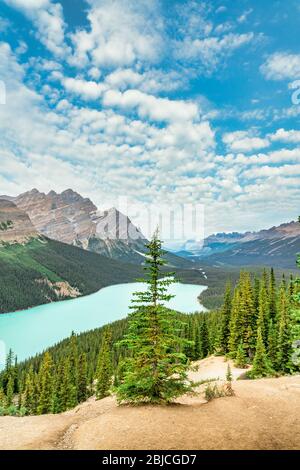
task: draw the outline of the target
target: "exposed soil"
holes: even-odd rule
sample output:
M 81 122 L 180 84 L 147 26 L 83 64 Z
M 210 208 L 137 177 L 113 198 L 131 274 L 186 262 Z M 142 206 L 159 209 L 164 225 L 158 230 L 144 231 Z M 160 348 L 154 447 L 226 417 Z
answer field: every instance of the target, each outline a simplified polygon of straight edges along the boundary
M 300 376 L 271 379 L 234 381 L 233 386 L 236 396 L 216 399 L 207 403 L 201 395 L 194 397 L 182 397 L 177 404 L 169 406 L 141 406 L 135 407 L 117 406 L 113 396 L 99 401 L 91 399 L 71 411 L 62 414 L 20 418 L 8 417 L 0 417 L 0 449 L 129 449 L 300 449 Z M 220 357 L 211 357 L 199 362 L 199 370 L 191 374 L 196 381 L 215 377 L 224 380 L 228 364 Z M 233 375 L 235 379 L 245 371 L 232 367 Z

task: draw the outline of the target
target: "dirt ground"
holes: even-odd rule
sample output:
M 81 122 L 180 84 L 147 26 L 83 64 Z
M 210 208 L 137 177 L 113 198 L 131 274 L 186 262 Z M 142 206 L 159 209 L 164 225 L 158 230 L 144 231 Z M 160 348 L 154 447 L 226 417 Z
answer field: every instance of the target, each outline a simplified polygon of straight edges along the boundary
M 99 401 L 91 399 L 71 411 L 62 414 L 20 418 L 10 417 L 0 417 L 0 449 L 117 449 L 124 450 L 147 449 L 281 449 L 300 449 L 300 376 L 250 381 L 244 380 L 234 381 L 233 386 L 235 393 L 234 397 L 221 398 L 206 402 L 201 395 L 194 397 L 182 397 L 177 404 L 162 407 L 154 406 L 141 406 L 137 407 L 117 406 L 113 396 Z M 220 357 L 211 357 L 198 362 L 199 370 L 190 374 L 195 381 L 211 378 L 224 380 L 228 364 Z M 245 371 L 232 367 L 234 379 Z

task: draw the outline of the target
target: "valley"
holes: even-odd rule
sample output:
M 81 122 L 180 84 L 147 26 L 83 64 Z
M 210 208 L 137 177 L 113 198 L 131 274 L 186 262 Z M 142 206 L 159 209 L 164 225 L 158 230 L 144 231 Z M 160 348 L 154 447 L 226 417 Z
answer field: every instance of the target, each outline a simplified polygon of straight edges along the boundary
M 34 239 L 24 244 L 18 244 L 0 245 L 0 313 L 4 313 L 22 310 L 38 305 L 93 293 L 103 287 L 124 282 L 134 281 L 141 273 L 140 267 L 135 265 L 122 263 L 88 251 L 43 237 L 38 239 Z M 66 288 L 62 289 L 57 287 L 62 284 Z

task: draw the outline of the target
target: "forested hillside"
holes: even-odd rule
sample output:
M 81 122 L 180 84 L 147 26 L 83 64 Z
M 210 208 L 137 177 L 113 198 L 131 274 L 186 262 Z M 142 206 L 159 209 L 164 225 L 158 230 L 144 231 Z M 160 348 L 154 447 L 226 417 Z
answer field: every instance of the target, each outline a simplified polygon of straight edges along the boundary
M 44 238 L 33 240 L 26 244 L 8 244 L 0 246 L 0 313 L 10 312 L 27 308 L 52 301 L 90 294 L 106 286 L 119 283 L 132 281 L 139 276 L 141 268 L 133 265 L 128 265 L 76 247 L 48 239 Z

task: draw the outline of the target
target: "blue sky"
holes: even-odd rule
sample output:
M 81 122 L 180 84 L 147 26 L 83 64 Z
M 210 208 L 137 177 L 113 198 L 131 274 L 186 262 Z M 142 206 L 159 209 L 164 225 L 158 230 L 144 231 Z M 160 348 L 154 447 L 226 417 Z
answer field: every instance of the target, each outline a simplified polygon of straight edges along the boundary
M 0 104 L 0 193 L 13 195 L 35 187 L 42 191 L 61 191 L 69 187 L 90 198 L 101 208 L 117 205 L 118 196 L 128 196 L 130 200 L 150 204 L 202 203 L 205 208 L 205 231 L 255 230 L 295 219 L 299 213 L 300 137 L 300 55 L 299 44 L 300 6 L 297 0 L 214 1 L 128 0 L 0 0 L 0 80 L 7 90 L 5 104 Z

